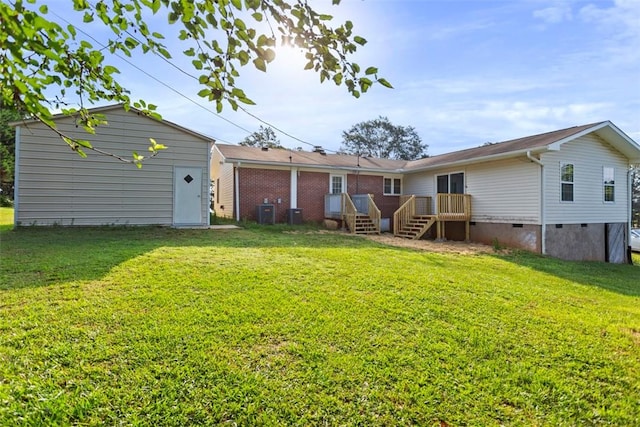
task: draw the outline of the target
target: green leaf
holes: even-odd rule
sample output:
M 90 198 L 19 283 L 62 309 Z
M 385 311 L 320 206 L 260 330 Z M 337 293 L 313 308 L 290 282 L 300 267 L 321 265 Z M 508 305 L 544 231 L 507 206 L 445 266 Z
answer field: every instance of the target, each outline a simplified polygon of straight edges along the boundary
M 365 74 L 368 75 L 370 75 L 378 73 L 378 68 L 374 67 L 369 67 L 365 70 Z
M 354 38 L 354 42 L 362 46 L 364 46 L 367 42 L 367 40 L 360 36 L 355 36 Z
M 231 0 L 232 5 L 238 10 L 242 10 L 242 4 L 241 0 Z M 224 6 L 219 6 L 222 7 Z
M 267 71 L 265 61 L 261 58 L 257 58 L 253 60 L 253 62 L 256 68 L 264 72 L 266 72 Z
M 43 15 L 48 13 L 48 7 L 45 5 L 41 5 L 39 9 L 40 13 L 43 14 Z
M 89 149 L 93 148 L 90 142 L 86 140 L 78 139 L 76 139 L 75 142 L 79 145 Z
M 262 22 L 263 18 L 263 15 L 261 13 L 257 12 L 256 12 L 251 15 L 255 21 L 256 20 L 258 22 Z
M 242 19 L 236 18 L 234 21 L 234 23 L 235 27 L 239 29 L 244 31 L 247 28 L 246 25 Z
M 382 78 L 381 78 L 377 80 L 377 82 L 384 86 L 388 88 L 393 89 L 393 87 L 386 79 Z

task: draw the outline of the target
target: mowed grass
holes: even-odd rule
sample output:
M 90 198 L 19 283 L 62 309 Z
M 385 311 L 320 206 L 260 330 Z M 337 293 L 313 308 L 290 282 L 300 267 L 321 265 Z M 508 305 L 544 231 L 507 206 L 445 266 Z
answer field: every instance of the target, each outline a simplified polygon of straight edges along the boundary
M 253 227 L 242 230 L 179 230 L 160 228 L 49 228 L 3 231 L 0 235 L 0 425 L 216 425 L 570 425 L 640 425 L 640 266 L 571 263 L 520 253 L 502 256 L 437 254 L 383 246 L 358 237 L 293 231 L 287 227 Z

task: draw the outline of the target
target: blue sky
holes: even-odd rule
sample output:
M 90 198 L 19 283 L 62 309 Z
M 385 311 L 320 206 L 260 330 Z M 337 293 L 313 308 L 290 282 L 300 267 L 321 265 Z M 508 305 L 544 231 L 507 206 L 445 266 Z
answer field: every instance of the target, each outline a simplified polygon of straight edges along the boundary
M 343 132 L 356 123 L 385 115 L 395 124 L 415 127 L 432 155 L 582 124 L 610 120 L 636 141 L 640 141 L 640 0 L 605 1 L 539 0 L 500 1 L 362 0 L 344 0 L 340 6 L 332 6 L 329 0 L 313 0 L 315 9 L 334 15 L 336 21 L 353 20 L 355 32 L 369 40 L 353 59 L 363 66 L 375 65 L 394 86 L 392 90 L 377 85 L 359 99 L 352 98 L 345 89 L 330 82 L 319 84 L 319 75 L 302 70 L 304 63 L 295 49 L 281 52 L 266 74 L 247 67 L 242 69 L 238 84 L 258 105 L 247 107 L 251 113 L 306 142 L 333 150 L 339 150 Z M 129 65 L 116 59 L 124 85 L 130 89 L 134 98 L 142 98 L 157 105 L 162 117 L 227 143 L 236 143 L 247 137 L 247 132 L 200 108 Z M 157 58 L 140 55 L 133 61 L 156 78 L 212 110 L 214 106 L 197 97 L 198 84 Z M 262 123 L 247 114 L 226 108 L 223 117 L 249 131 L 255 131 Z M 280 141 L 287 147 L 310 147 L 280 134 Z M 189 60 L 175 55 L 174 63 L 185 69 L 189 67 Z M 159 19 L 154 21 L 160 31 L 168 31 Z M 99 38 L 100 32 L 79 23 Z M 54 2 L 58 11 L 67 3 Z

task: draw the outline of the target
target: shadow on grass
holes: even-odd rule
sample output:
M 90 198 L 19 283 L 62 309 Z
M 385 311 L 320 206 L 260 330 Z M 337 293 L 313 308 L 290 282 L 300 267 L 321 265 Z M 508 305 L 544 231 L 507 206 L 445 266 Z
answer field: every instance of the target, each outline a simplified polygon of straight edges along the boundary
M 370 247 L 378 244 L 345 234 L 323 233 L 308 227 L 276 226 L 259 226 L 251 225 L 246 229 L 222 230 L 196 229 L 176 229 L 165 227 L 37 227 L 12 230 L 5 227 L 0 232 L 0 291 L 5 290 L 52 285 L 71 281 L 94 280 L 102 278 L 116 266 L 128 260 L 162 247 L 237 248 L 272 248 L 287 247 L 308 248 Z
M 521 251 L 517 251 L 510 255 L 496 256 L 504 260 L 544 273 L 585 285 L 597 287 L 628 296 L 640 296 L 640 266 L 625 264 L 613 264 L 601 262 L 589 262 L 567 261 Z

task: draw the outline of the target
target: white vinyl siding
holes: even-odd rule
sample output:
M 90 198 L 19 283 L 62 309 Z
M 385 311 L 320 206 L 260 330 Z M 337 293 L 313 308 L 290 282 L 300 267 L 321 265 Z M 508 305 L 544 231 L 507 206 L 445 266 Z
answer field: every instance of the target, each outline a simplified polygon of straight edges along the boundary
M 233 218 L 235 213 L 234 210 L 234 193 L 235 189 L 234 176 L 234 165 L 230 163 L 224 163 L 224 158 L 218 148 L 214 147 L 211 160 L 211 176 L 216 182 L 215 189 L 214 208 L 216 215 L 220 217 Z
M 405 189 L 405 194 L 428 195 L 435 199 L 437 176 L 451 174 L 464 173 L 464 193 L 471 195 L 472 211 L 472 221 L 485 222 L 535 224 L 540 224 L 540 167 L 522 156 L 521 158 L 490 162 L 466 166 L 464 170 L 440 170 L 406 175 L 403 182 Z
M 606 143 L 594 133 L 561 145 L 561 151 L 544 153 L 541 158 L 545 165 L 545 191 L 546 223 L 553 224 L 602 223 L 624 222 L 628 221 L 627 206 L 628 202 L 627 179 L 627 161 L 625 157 Z M 562 202 L 561 197 L 560 167 L 562 163 L 574 163 L 574 201 L 570 203 Z M 615 203 L 605 203 L 603 193 L 603 170 L 604 166 L 613 168 L 616 177 L 615 196 Z
M 519 158 L 485 163 L 467 166 L 465 173 L 466 191 L 472 198 L 472 221 L 503 223 L 540 224 L 540 166 L 530 161 L 523 156 Z
M 422 172 L 418 173 L 406 174 L 403 179 L 403 194 L 410 195 L 430 196 L 435 197 L 435 191 L 433 173 L 429 172 Z
M 88 135 L 74 125 L 72 118 L 65 117 L 55 121 L 61 131 L 76 137 L 90 140 L 94 146 L 131 160 L 133 150 L 143 155 L 148 154 L 149 138 L 154 138 L 157 142 L 169 146 L 155 157 L 144 162 L 142 169 L 121 161 L 86 150 L 87 158 L 82 158 L 72 151 L 59 137 L 39 123 L 20 124 L 20 174 L 18 178 L 19 206 L 16 219 L 19 225 L 81 225 L 160 224 L 171 225 L 173 221 L 173 166 L 191 166 L 203 168 L 202 218 L 208 224 L 208 169 L 207 164 L 209 143 L 205 140 L 176 128 L 134 113 L 116 109 L 111 109 L 103 112 L 107 116 L 108 126 L 100 126 L 95 135 Z

